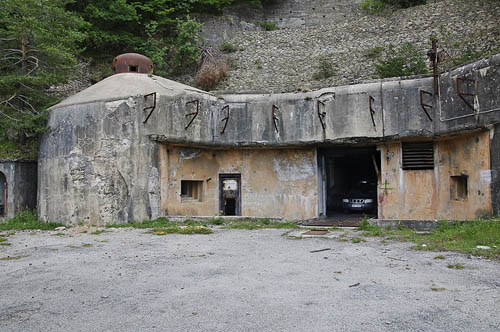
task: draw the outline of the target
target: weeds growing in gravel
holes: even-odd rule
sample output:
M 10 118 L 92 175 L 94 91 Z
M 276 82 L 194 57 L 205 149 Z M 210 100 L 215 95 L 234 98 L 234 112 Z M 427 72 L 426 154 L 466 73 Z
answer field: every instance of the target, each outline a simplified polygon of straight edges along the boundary
M 457 263 L 455 264 L 449 264 L 447 267 L 451 269 L 463 269 L 465 268 L 464 265 Z
M 45 222 L 39 221 L 36 212 L 27 210 L 19 213 L 19 214 L 12 218 L 0 223 L 0 230 L 26 230 L 33 229 L 48 230 L 52 230 L 57 227 L 62 226 L 62 224 L 51 222 Z

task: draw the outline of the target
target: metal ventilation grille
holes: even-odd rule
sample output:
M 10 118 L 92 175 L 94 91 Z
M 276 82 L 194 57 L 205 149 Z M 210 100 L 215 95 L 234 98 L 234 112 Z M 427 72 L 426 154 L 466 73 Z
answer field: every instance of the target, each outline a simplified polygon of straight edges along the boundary
M 434 169 L 434 156 L 433 141 L 430 142 L 422 142 L 406 143 L 402 143 L 402 168 L 405 170 L 415 170 Z

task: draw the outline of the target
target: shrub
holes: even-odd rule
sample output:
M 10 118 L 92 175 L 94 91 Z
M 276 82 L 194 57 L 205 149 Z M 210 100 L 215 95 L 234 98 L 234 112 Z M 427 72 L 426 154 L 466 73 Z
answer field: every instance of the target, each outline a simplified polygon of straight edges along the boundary
M 262 22 L 257 22 L 256 25 L 262 28 L 266 31 L 270 31 L 277 30 L 279 29 L 277 25 L 274 23 L 273 22 L 261 21 Z
M 317 80 L 324 79 L 328 78 L 336 74 L 336 70 L 331 62 L 331 60 L 326 56 L 322 56 L 318 58 L 316 67 L 318 71 L 313 75 L 313 78 Z
M 204 50 L 202 53 L 203 61 L 200 69 L 197 74 L 195 78 L 196 84 L 201 88 L 205 90 L 210 90 L 214 88 L 223 77 L 227 76 L 228 68 L 228 64 L 227 60 L 219 55 L 214 55 L 214 52 L 211 50 Z
M 390 45 L 388 50 L 385 53 L 385 57 L 381 58 L 376 65 L 377 74 L 382 78 L 397 77 L 424 74 L 428 72 L 425 56 L 411 43 L 404 43 L 399 49 L 395 49 L 394 45 Z
M 393 8 L 391 9 L 408 8 L 414 6 L 425 4 L 427 3 L 427 0 L 364 0 L 361 6 L 362 10 L 366 11 L 370 13 L 380 13 L 386 9 Z
M 226 43 L 228 42 L 224 43 L 220 46 L 220 50 L 224 53 L 232 53 L 238 51 L 239 49 L 238 47 L 230 43 Z

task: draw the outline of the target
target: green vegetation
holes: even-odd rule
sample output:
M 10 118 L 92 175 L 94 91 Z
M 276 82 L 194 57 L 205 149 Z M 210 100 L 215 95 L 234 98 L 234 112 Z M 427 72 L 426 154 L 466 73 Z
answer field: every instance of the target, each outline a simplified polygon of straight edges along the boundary
M 220 47 L 220 50 L 224 53 L 231 53 L 239 51 L 239 48 L 236 46 L 230 43 L 226 42 L 227 43 L 223 43 Z
M 79 248 L 92 247 L 93 245 L 89 243 L 83 243 L 79 246 L 73 245 L 69 245 L 66 247 L 71 248 Z
M 317 71 L 313 76 L 314 80 L 319 80 L 328 78 L 336 74 L 337 72 L 331 60 L 328 56 L 321 56 L 317 59 L 317 63 L 316 65 Z
M 438 251 L 454 251 L 494 259 L 500 259 L 500 219 L 490 219 L 488 220 L 481 220 L 458 223 L 453 223 L 441 222 L 438 228 L 435 230 L 424 234 L 415 232 L 411 230 L 403 228 L 395 230 L 385 229 L 372 225 L 367 225 L 362 222 L 360 229 L 365 230 L 361 235 L 368 236 L 380 236 L 384 241 L 389 240 L 409 241 L 416 243 L 415 250 Z M 481 249 L 476 247 L 483 246 L 489 247 L 489 249 Z M 440 255 L 434 259 L 444 259 L 444 256 Z
M 362 239 L 358 237 L 355 237 L 351 239 L 352 243 L 358 243 L 362 242 Z
M 231 221 L 222 228 L 233 229 L 241 229 L 252 230 L 269 228 L 282 229 L 296 229 L 300 227 L 292 222 L 272 222 L 266 218 L 265 219 L 249 220 L 243 220 Z
M 99 235 L 103 233 L 110 232 L 110 231 L 102 229 L 99 229 L 95 231 L 90 233 L 90 234 L 95 235 Z
M 209 228 L 202 226 L 188 226 L 184 227 L 174 226 L 170 226 L 168 227 L 158 228 L 154 228 L 153 227 L 152 232 L 157 235 L 176 234 L 183 234 L 187 235 L 198 234 L 210 234 L 214 232 Z
M 85 39 L 84 29 L 88 26 L 82 18 L 65 10 L 66 0 L 3 0 L 0 15 L 0 132 L 0 141 L 5 141 L 8 133 L 12 141 L 22 144 L 29 140 L 35 139 L 37 135 L 44 131 L 47 114 L 47 108 L 55 103 L 58 99 L 57 94 L 52 87 L 64 84 L 73 74 L 72 68 L 76 63 L 76 57 L 81 49 L 80 43 Z M 10 150 L 13 146 L 1 147 L 0 150 Z
M 5 261 L 16 260 L 30 256 L 28 255 L 21 255 L 19 256 L 10 256 L 2 257 L 1 256 L 0 261 Z
M 62 225 L 58 223 L 50 222 L 42 222 L 38 220 L 36 212 L 32 211 L 23 211 L 16 216 L 4 222 L 0 222 L 0 230 L 28 230 L 33 229 L 48 230 L 52 230 Z
M 391 9 L 394 10 L 402 8 L 406 8 L 424 4 L 428 2 L 425 0 L 364 0 L 361 6 L 362 10 L 363 10 L 371 14 L 377 14 Z
M 275 23 L 266 21 L 259 21 L 261 22 L 256 22 L 256 25 L 262 28 L 266 31 L 271 31 L 278 30 L 279 28 Z
M 463 269 L 465 268 L 464 265 L 457 263 L 455 264 L 449 264 L 447 267 L 451 269 Z
M 404 43 L 400 48 L 395 48 L 394 45 L 389 45 L 388 49 L 384 51 L 385 55 L 377 58 L 378 62 L 376 65 L 376 73 L 382 78 L 409 76 L 428 73 L 428 69 L 425 56 L 411 43 Z
M 228 221 L 226 222 L 222 217 L 216 217 L 210 219 L 197 221 L 195 220 L 187 219 L 182 222 L 177 222 L 171 221 L 166 218 L 159 218 L 154 220 L 139 222 L 134 222 L 127 224 L 122 224 L 108 225 L 105 227 L 112 228 L 130 227 L 143 229 L 150 228 L 155 232 L 159 232 L 167 234 L 172 233 L 189 234 L 197 232 L 205 234 L 210 232 L 199 228 L 205 228 L 211 225 L 218 225 L 228 229 L 246 229 L 251 230 L 267 228 L 276 228 L 280 229 L 284 228 L 288 229 L 291 228 L 295 229 L 300 227 L 294 223 L 288 222 L 273 222 L 266 218 L 253 220 L 254 219 L 247 219 Z

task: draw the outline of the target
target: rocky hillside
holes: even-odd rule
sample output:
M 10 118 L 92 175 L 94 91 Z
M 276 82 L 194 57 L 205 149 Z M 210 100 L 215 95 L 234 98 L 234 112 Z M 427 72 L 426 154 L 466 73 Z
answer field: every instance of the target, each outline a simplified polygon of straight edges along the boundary
M 430 36 L 438 37 L 440 47 L 449 55 L 443 67 L 451 66 L 500 52 L 500 0 L 444 0 L 380 15 L 370 15 L 359 10 L 359 3 L 337 7 L 334 16 L 320 15 L 315 8 L 314 20 L 308 20 L 307 13 L 301 12 L 299 19 L 283 18 L 262 13 L 249 12 L 247 19 L 241 10 L 219 18 L 213 18 L 205 31 L 209 40 L 225 43 L 236 51 L 227 54 L 230 64 L 229 76 L 217 86 L 217 90 L 242 92 L 246 91 L 287 92 L 314 89 L 323 87 L 358 83 L 377 78 L 375 64 L 391 44 L 397 46 L 408 42 L 414 44 L 423 56 L 430 48 Z M 256 19 L 264 17 L 280 26 L 279 30 L 267 31 L 257 28 Z M 327 75 L 323 75 L 321 65 L 331 64 L 332 70 Z M 226 27 L 229 19 L 234 29 L 220 31 L 213 27 Z M 186 83 L 194 85 L 193 77 L 177 78 Z

